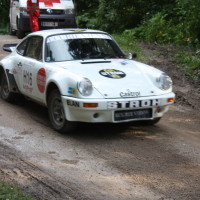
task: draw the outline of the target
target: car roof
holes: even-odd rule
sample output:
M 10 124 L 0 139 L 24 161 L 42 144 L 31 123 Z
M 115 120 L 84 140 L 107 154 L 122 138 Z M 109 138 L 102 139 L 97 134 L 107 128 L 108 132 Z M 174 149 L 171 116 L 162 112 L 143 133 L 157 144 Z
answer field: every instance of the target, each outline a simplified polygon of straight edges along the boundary
M 69 28 L 65 28 L 67 29 L 53 29 L 45 30 L 34 32 L 28 35 L 34 36 L 32 35 L 40 35 L 44 37 L 47 37 L 51 35 L 63 34 L 67 33 L 66 34 L 72 33 L 70 34 L 77 33 L 102 33 L 107 34 L 107 33 L 102 31 L 89 29 L 81 29 L 77 28 L 75 29 Z

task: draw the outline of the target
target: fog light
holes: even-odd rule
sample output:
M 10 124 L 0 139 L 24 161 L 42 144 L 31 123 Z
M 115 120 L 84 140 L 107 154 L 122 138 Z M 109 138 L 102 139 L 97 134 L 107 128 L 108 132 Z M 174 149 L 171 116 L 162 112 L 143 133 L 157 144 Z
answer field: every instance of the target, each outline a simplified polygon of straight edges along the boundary
M 93 116 L 94 118 L 98 118 L 99 116 L 98 112 L 97 114 L 96 112 Z
M 94 108 L 98 107 L 98 103 L 85 103 L 84 102 L 83 107 L 88 108 Z

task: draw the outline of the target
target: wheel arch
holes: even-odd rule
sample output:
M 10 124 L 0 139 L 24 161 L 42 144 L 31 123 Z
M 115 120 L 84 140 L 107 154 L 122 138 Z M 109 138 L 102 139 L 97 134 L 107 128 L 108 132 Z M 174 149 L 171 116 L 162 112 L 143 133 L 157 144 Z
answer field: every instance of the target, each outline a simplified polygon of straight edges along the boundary
M 0 81 L 2 78 L 3 74 L 5 74 L 8 80 L 8 76 L 5 69 L 1 64 L 0 66 Z
M 0 81 L 2 77 L 2 74 L 5 73 L 4 69 L 2 65 L 0 65 Z
M 56 89 L 60 92 L 59 88 L 54 82 L 50 82 L 47 87 L 46 92 L 46 105 L 48 105 L 48 99 L 51 92 L 52 91 Z

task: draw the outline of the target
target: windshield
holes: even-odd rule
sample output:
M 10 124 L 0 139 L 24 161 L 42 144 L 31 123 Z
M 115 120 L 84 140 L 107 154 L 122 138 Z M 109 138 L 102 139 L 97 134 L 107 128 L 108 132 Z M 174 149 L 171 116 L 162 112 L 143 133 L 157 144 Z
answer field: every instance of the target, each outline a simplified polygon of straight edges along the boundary
M 124 58 L 124 55 L 117 45 L 112 39 L 109 35 L 103 34 L 68 34 L 64 35 L 61 35 L 51 36 L 47 38 L 46 46 L 45 61 L 48 62 L 56 62 L 67 61 L 76 60 L 95 59 L 120 58 Z

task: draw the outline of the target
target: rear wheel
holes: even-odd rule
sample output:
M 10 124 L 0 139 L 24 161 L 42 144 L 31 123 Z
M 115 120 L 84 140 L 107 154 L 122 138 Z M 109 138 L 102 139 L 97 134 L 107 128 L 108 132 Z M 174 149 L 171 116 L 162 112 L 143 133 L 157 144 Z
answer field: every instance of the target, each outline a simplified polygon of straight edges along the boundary
M 74 122 L 70 122 L 66 120 L 63 104 L 61 98 L 60 92 L 56 89 L 55 89 L 53 90 L 52 90 L 48 98 L 48 108 L 49 116 L 51 124 L 55 130 L 62 133 L 71 131 L 72 130 L 75 128 L 75 124 Z
M 15 96 L 15 94 L 11 92 L 10 91 L 8 81 L 6 76 L 5 73 L 3 73 L 1 81 L 1 91 L 0 89 L 1 98 L 6 101 L 11 102 L 14 100 Z

